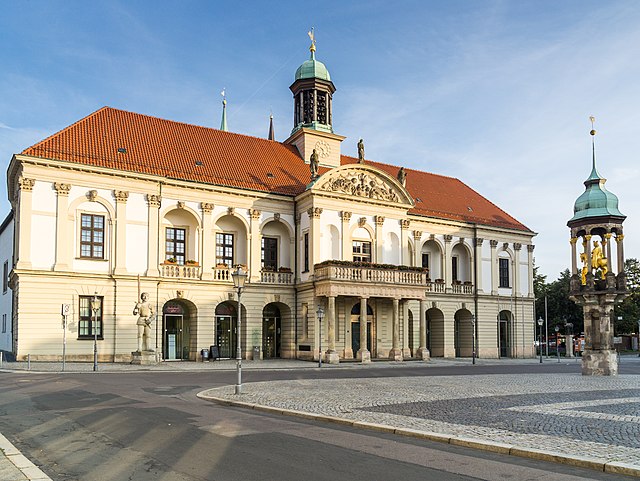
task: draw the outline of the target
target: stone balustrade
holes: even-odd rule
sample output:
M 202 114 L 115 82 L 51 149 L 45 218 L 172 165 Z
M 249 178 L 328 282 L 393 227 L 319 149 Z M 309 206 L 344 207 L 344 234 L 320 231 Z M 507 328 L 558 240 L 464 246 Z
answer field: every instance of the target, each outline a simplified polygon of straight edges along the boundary
M 200 279 L 202 272 L 202 267 L 195 265 L 164 264 L 160 264 L 159 267 L 160 275 L 163 277 L 183 279 Z
M 315 280 L 329 280 L 361 283 L 407 285 L 415 286 L 426 285 L 426 279 L 427 273 L 418 271 L 389 269 L 372 267 L 357 266 L 333 265 L 315 266 Z
M 289 285 L 293 284 L 293 273 L 289 272 L 276 272 L 262 271 L 260 283 L 276 284 L 285 285 Z

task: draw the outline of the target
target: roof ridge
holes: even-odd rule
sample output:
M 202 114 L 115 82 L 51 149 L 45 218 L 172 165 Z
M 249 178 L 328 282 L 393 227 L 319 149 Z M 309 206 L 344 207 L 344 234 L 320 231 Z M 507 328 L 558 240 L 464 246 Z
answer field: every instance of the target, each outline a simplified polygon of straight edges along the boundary
M 410 171 L 419 173 L 423 174 L 427 174 L 439 177 L 461 181 L 458 178 L 432 172 L 410 168 L 405 167 L 405 171 L 409 172 Z M 365 165 L 368 161 L 370 163 L 387 166 L 388 167 L 400 168 L 404 166 L 399 166 L 395 164 L 391 164 L 377 161 L 369 159 L 369 160 L 365 159 Z M 358 161 L 358 158 L 343 154 L 340 156 Z

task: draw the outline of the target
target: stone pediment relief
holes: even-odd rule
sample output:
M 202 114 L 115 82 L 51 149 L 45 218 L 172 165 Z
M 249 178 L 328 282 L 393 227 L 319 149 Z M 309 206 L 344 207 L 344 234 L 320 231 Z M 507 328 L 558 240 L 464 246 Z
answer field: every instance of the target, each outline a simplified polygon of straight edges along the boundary
M 333 169 L 320 177 L 315 184 L 314 190 L 344 195 L 378 201 L 413 205 L 413 201 L 404 187 L 396 180 L 384 172 L 369 166 L 349 165 Z

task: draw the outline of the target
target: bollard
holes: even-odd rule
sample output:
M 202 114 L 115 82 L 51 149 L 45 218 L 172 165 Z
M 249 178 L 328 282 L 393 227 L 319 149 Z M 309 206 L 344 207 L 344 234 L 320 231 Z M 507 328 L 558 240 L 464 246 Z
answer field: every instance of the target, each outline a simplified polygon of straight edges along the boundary
M 27 365 L 29 372 L 31 368 L 30 354 L 27 354 Z
M 4 367 L 3 366 L 3 353 L 4 352 L 0 351 L 0 368 Z

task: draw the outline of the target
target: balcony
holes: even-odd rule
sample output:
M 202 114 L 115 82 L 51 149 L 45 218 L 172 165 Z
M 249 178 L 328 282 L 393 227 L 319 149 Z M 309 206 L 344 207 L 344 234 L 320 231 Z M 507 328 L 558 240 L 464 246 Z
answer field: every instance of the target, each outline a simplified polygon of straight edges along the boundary
M 318 264 L 314 267 L 314 280 L 319 281 L 323 280 L 342 281 L 357 283 L 385 284 L 415 286 L 426 286 L 427 270 L 420 268 L 408 268 L 404 266 L 400 266 L 381 264 L 364 264 L 341 261 L 329 261 Z
M 293 284 L 293 273 L 289 272 L 281 272 L 265 271 L 261 271 L 261 278 L 260 282 L 262 283 L 284 285 L 289 285 Z
M 426 283 L 426 291 L 432 293 L 445 293 L 445 290 L 446 291 L 444 282 L 430 282 L 430 281 Z
M 452 286 L 452 292 L 455 294 L 463 294 L 468 295 L 473 294 L 473 285 L 470 283 L 459 284 L 457 283 L 453 283 Z
M 160 264 L 159 267 L 160 275 L 163 277 L 178 279 L 200 279 L 202 272 L 202 267 L 195 265 L 162 264 Z

